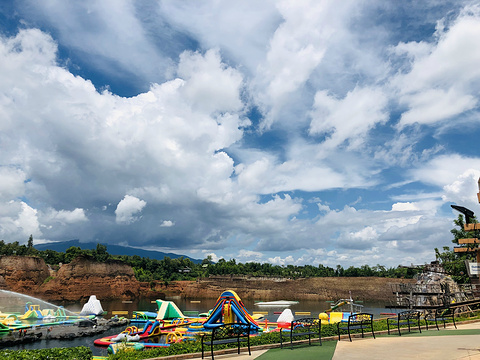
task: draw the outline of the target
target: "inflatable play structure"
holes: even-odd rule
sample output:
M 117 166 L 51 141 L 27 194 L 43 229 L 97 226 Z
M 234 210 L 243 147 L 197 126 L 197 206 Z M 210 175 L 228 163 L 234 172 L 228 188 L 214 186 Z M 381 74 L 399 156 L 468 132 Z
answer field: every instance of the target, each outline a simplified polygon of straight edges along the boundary
M 52 309 L 40 309 L 40 305 L 36 305 L 31 303 L 32 302 L 27 302 L 25 306 L 25 313 L 17 318 L 20 320 L 38 320 L 36 319 L 43 320 L 54 321 L 58 319 L 58 318 L 65 319 L 67 318 L 64 307 L 60 307 L 55 311 Z
M 99 300 L 97 299 L 95 295 L 91 295 L 88 301 L 83 307 L 80 313 L 81 316 L 88 315 L 99 315 L 103 314 L 104 311 Z
M 184 314 L 182 312 L 173 301 L 169 301 L 157 299 L 156 301 L 158 308 L 157 317 L 156 315 L 156 320 L 161 320 L 165 321 L 168 320 L 172 320 L 182 318 L 186 318 Z
M 335 302 L 332 306 L 323 313 L 319 313 L 319 318 L 323 324 L 333 324 L 344 321 L 348 321 L 348 317 L 352 314 L 362 312 L 363 305 L 355 303 L 351 296 L 347 299 L 340 299 Z
M 33 327 L 47 327 L 56 325 L 75 324 L 85 320 L 91 319 L 95 317 L 94 315 L 83 316 L 75 315 L 67 315 L 65 309 L 61 306 L 55 310 L 51 309 L 41 309 L 40 305 L 27 302 L 25 306 L 25 313 L 22 315 L 0 313 L 0 324 L 6 326 L 9 330 L 13 331 L 21 329 L 27 329 Z
M 224 323 L 233 323 L 235 322 L 245 324 L 251 323 L 253 329 L 257 331 L 260 329 L 260 326 L 248 312 L 238 295 L 233 290 L 229 290 L 222 293 L 218 299 L 209 317 L 203 324 L 205 329 L 212 329 Z
M 1 322 L 0 323 L 0 333 L 7 333 L 11 331 L 9 327 Z
M 130 319 L 130 323 L 132 324 L 141 325 L 139 324 L 144 324 L 148 321 L 155 321 L 157 314 L 156 312 L 142 311 L 133 311 L 132 314 L 132 319 Z
M 129 326 L 121 334 L 108 336 L 94 340 L 94 344 L 98 346 L 104 346 L 109 347 L 110 351 L 117 351 L 119 347 L 113 344 L 122 343 L 133 349 L 137 349 L 140 347 L 132 345 L 141 344 L 142 348 L 145 347 L 149 348 L 154 347 L 168 347 L 171 343 L 181 341 L 183 340 L 183 334 L 176 329 L 164 330 L 163 322 L 157 320 L 153 321 L 148 320 L 143 329 L 139 329 L 135 326 Z M 158 338 L 157 343 L 150 340 L 151 338 Z
M 173 343 L 195 338 L 195 334 L 199 332 L 211 331 L 214 328 L 225 323 L 241 323 L 245 324 L 250 323 L 254 332 L 262 331 L 259 325 L 246 309 L 240 298 L 235 292 L 230 290 L 223 292 L 210 312 L 208 318 L 190 318 L 185 316 L 175 303 L 170 301 L 156 300 L 159 309 L 155 321 L 147 320 L 142 330 L 133 325 L 126 328 L 121 334 L 108 336 L 95 340 L 94 344 L 98 346 L 104 346 L 108 347 L 113 344 L 120 343 L 127 343 L 131 345 L 137 343 L 141 343 L 145 348 L 156 347 L 166 347 Z M 110 351 L 116 351 L 119 346 L 113 345 Z
M 27 302 L 25 306 L 25 313 L 19 317 L 20 320 L 31 319 L 43 319 L 44 316 L 49 315 L 53 315 L 53 311 L 52 314 L 50 309 L 41 310 L 39 305 L 34 305 L 29 302 Z
M 95 315 L 81 316 L 67 310 L 62 306 L 58 306 L 46 302 L 40 299 L 30 296 L 10 291 L 2 290 L 1 293 L 5 292 L 5 298 L 2 297 L 2 308 L 7 308 L 11 312 L 0 312 L 0 333 L 22 331 L 33 328 L 47 327 L 49 328 L 56 325 L 61 325 L 80 324 L 85 321 L 95 318 Z M 22 313 L 21 302 L 25 298 L 33 300 L 24 303 L 24 310 Z M 41 308 L 46 305 L 49 308 Z M 10 299 L 19 299 L 12 301 Z
M 188 322 L 189 317 L 186 317 L 174 302 L 158 299 L 154 302 L 156 302 L 158 308 L 158 312 L 144 311 L 132 311 L 132 319 L 130 319 L 130 323 L 138 325 L 143 325 L 150 321 L 159 321 L 163 324 L 169 324 L 173 322 Z M 181 321 L 183 319 L 186 321 Z
M 122 342 L 120 343 L 113 343 L 108 346 L 107 350 L 109 354 L 115 354 L 119 352 L 120 351 L 140 351 L 144 349 L 144 345 L 142 343 L 132 342 Z

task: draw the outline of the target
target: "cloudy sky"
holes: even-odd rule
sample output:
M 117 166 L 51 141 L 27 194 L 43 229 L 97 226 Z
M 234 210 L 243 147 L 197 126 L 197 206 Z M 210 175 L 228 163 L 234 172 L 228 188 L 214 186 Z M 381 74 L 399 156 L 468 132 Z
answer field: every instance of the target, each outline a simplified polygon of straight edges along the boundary
M 452 246 L 450 231 L 458 214 L 449 205 L 458 204 L 480 213 L 477 196 L 480 173 L 480 1 L 402 1 L 322 0 L 251 1 L 71 0 L 5 0 L 0 4 L 0 239 L 25 243 L 31 233 L 35 243 L 75 239 L 145 248 L 178 253 L 201 259 L 207 257 L 297 265 L 360 266 L 421 264 L 435 259 L 434 247 Z

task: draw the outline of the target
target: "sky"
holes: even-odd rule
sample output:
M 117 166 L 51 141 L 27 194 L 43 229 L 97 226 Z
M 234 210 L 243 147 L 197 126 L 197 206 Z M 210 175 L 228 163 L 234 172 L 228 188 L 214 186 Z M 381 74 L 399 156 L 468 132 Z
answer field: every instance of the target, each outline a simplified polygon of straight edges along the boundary
M 480 39 L 480 1 L 453 0 L 397 1 L 373 0 L 198 1 L 124 0 L 5 0 L 0 4 L 0 240 L 25 244 L 31 234 L 35 244 L 71 240 L 121 245 L 175 253 L 201 259 L 267 262 L 275 265 L 374 266 L 418 265 L 435 261 L 435 248 L 453 247 L 451 231 L 458 213 L 449 206 L 455 204 L 480 212 L 477 196 L 480 173 Z

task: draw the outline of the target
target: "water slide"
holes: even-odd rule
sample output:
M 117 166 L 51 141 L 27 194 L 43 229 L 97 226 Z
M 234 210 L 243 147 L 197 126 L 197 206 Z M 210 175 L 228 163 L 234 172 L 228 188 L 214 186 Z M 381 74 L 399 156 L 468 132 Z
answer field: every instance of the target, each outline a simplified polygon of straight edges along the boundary
M 256 330 L 260 329 L 258 324 L 248 312 L 238 295 L 233 290 L 229 290 L 222 293 L 222 294 L 218 299 L 209 317 L 203 325 L 206 329 L 211 329 L 224 323 L 235 322 L 245 324 L 251 323 L 253 329 Z
M 336 309 L 346 304 L 348 304 L 348 302 L 346 301 L 341 301 L 339 302 L 331 307 L 331 308 L 326 310 L 325 312 L 327 313 L 331 312 Z
M 29 319 L 42 319 L 43 317 L 41 310 L 39 305 L 33 305 L 29 302 L 27 302 L 25 308 L 25 314 L 18 318 L 22 320 Z
M 182 312 L 173 301 L 169 301 L 157 299 L 156 301 L 159 311 L 158 309 L 156 320 L 171 320 L 181 318 L 185 318 L 185 316 Z
M 156 335 L 155 330 L 160 327 L 160 322 L 158 321 L 153 322 L 149 321 L 148 321 L 142 331 L 137 334 L 140 335 L 143 339 L 143 337 L 147 337 L 151 336 Z

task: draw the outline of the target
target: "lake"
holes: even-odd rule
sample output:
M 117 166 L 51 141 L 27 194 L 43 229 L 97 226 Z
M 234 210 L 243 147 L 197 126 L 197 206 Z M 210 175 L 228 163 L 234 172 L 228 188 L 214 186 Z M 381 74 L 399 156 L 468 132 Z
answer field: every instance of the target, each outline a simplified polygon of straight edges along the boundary
M 42 340 L 32 343 L 19 345 L 7 348 L 12 350 L 33 349 L 60 347 L 67 347 L 86 346 L 91 348 L 94 355 L 101 355 L 106 356 L 107 352 L 106 348 L 94 346 L 93 342 L 96 338 L 117 334 L 125 329 L 121 327 L 117 327 L 109 330 L 103 334 L 90 337 L 86 337 L 76 338 L 72 340 Z M 83 303 L 66 304 L 41 302 L 41 300 L 26 296 L 15 297 L 11 292 L 9 297 L 5 297 L 5 291 L 0 292 L 0 310 L 3 312 L 19 312 L 23 313 L 26 301 L 30 301 L 34 304 L 38 303 L 42 309 L 57 306 L 63 306 L 68 310 L 74 312 L 78 312 L 83 308 Z M 105 316 L 110 319 L 112 311 L 129 311 L 128 317 L 131 318 L 132 311 L 136 310 L 151 311 L 156 312 L 157 308 L 156 303 L 150 299 L 137 299 L 130 302 L 120 301 L 122 300 L 101 301 L 102 308 L 109 313 Z M 178 297 L 164 299 L 172 301 L 183 311 L 198 311 L 199 313 L 206 312 L 214 307 L 217 299 L 183 299 Z M 319 313 L 323 312 L 331 307 L 331 302 L 323 301 L 302 301 L 289 307 L 295 315 L 296 312 L 310 312 L 312 317 L 318 317 Z M 280 312 L 286 307 L 256 306 L 254 300 L 242 300 L 249 313 L 262 312 L 268 321 L 272 322 L 276 322 Z M 385 312 L 394 312 L 384 307 L 386 303 L 374 301 L 366 301 L 360 304 L 364 306 L 363 311 L 373 313 L 375 318 L 380 317 L 380 313 Z

